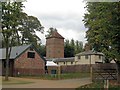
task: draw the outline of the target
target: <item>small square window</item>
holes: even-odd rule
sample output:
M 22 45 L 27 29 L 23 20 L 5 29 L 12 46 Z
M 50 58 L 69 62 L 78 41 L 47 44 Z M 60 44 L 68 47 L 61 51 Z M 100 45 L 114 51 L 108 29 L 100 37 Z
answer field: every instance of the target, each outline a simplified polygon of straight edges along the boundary
M 78 59 L 81 59 L 81 56 L 79 54 Z
M 28 58 L 35 58 L 35 52 L 28 52 Z
M 85 59 L 88 59 L 88 55 L 85 55 Z
M 99 59 L 101 59 L 101 55 L 99 55 Z
M 73 62 L 70 63 L 73 64 Z

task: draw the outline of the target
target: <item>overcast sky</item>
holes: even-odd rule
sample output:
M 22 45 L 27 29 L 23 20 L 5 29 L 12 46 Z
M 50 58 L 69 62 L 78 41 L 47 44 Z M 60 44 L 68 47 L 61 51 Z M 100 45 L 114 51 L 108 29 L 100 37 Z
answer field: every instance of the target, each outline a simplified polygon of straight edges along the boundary
M 47 30 L 51 27 L 52 27 L 56 28 L 61 35 L 66 39 L 72 39 L 81 41 L 85 43 L 86 41 L 85 36 L 85 32 L 86 30 L 84 26 L 83 22 L 82 22 L 85 11 L 84 6 L 85 8 L 85 2 L 84 4 L 83 0 L 27 0 L 27 2 L 24 2 L 24 6 L 25 6 L 24 10 L 28 15 L 32 15 L 38 18 L 43 26 L 45 27 L 45 34 L 37 33 L 38 36 L 42 39 L 42 43 L 45 44 L 45 35 Z

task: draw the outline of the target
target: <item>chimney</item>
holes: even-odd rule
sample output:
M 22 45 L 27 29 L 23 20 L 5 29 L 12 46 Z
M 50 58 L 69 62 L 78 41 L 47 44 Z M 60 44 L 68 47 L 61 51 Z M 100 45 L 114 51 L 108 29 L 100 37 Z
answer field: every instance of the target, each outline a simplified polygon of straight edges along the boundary
M 90 46 L 87 42 L 84 47 L 85 51 L 89 51 L 90 50 Z

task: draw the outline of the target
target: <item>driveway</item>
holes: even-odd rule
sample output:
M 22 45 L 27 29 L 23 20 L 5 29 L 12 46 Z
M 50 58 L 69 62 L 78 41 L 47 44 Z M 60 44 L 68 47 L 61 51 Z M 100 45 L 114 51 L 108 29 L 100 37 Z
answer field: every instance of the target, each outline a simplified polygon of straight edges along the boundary
M 34 83 L 27 84 L 23 84 L 9 85 L 3 85 L 3 88 L 76 88 L 86 84 L 92 83 L 91 82 L 90 78 L 84 78 L 78 79 L 74 79 L 60 80 L 47 80 L 33 79 L 18 78 L 14 78 L 14 79 L 18 79 L 23 80 L 34 82 Z

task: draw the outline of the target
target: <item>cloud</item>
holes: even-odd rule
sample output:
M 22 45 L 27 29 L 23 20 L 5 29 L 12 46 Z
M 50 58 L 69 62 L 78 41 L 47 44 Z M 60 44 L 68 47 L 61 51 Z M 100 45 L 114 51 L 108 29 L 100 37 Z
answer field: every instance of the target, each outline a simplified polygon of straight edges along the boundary
M 85 39 L 85 30 L 86 30 L 82 21 L 83 19 L 84 13 L 85 11 L 84 6 L 85 8 L 85 3 L 82 2 L 82 0 L 28 0 L 28 2 L 24 3 L 24 4 L 26 8 L 24 10 L 28 15 L 32 15 L 37 17 L 40 21 L 41 23 L 45 28 L 45 32 L 51 27 L 57 28 L 58 32 L 67 39 L 72 39 L 72 38 L 76 40 L 83 41 L 84 43 L 86 42 Z M 39 33 L 36 34 L 41 38 L 43 43 L 45 43 L 45 35 L 43 35 Z

